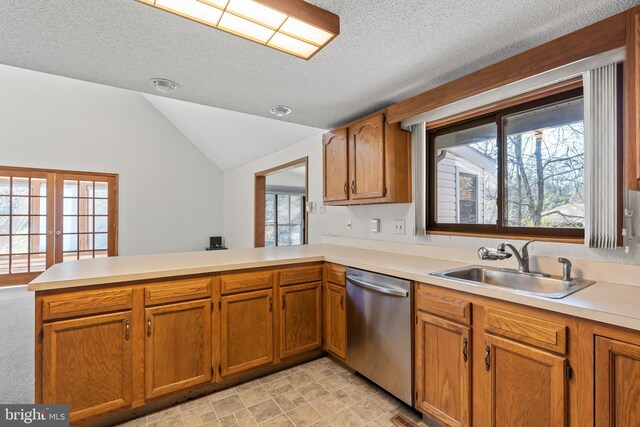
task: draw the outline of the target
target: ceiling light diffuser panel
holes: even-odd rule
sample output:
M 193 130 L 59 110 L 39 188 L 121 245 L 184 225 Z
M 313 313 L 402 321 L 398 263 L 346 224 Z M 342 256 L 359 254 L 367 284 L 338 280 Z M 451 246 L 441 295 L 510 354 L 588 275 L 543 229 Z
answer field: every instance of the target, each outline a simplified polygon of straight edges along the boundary
M 244 38 L 307 60 L 313 56 L 339 34 L 339 16 L 301 0 L 139 0 L 135 0 Z

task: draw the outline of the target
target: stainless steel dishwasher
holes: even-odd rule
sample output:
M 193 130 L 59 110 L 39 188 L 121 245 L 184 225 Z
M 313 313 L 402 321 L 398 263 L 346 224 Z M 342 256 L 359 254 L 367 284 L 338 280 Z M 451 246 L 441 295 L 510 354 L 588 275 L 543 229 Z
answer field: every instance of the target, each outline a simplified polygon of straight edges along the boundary
M 354 269 L 347 268 L 347 362 L 350 367 L 409 405 L 412 405 L 412 361 L 411 282 L 396 278 Z

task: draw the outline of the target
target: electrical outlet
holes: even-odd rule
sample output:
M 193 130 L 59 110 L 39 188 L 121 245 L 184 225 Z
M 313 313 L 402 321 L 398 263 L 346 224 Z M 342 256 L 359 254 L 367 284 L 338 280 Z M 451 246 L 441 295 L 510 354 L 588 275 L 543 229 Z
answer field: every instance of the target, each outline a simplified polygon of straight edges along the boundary
M 322 205 L 318 207 L 318 212 L 321 214 L 325 214 L 326 212 L 326 206 Z
M 397 234 L 405 234 L 405 220 L 400 220 L 396 219 L 395 221 L 394 219 L 394 233 Z
M 351 231 L 352 229 L 352 221 L 351 219 L 347 219 L 346 223 L 346 227 L 348 231 Z
M 380 219 L 371 219 L 370 222 L 370 231 L 374 233 L 379 233 L 380 231 Z

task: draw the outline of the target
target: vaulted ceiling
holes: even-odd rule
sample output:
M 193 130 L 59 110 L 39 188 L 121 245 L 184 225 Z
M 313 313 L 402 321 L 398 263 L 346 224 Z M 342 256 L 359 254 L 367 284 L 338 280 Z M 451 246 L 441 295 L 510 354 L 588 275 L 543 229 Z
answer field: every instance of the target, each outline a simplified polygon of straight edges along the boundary
M 640 0 L 487 0 L 480 1 L 422 0 L 379 0 L 375 1 L 315 0 L 310 2 L 341 16 L 341 35 L 308 62 L 130 0 L 64 0 L 3 0 L 0 4 L 0 63 L 150 93 L 149 78 L 162 77 L 177 81 L 181 86 L 171 97 L 209 106 L 267 117 L 270 105 L 283 104 L 293 108 L 293 113 L 282 120 L 319 128 L 330 128 L 550 40 L 638 4 Z

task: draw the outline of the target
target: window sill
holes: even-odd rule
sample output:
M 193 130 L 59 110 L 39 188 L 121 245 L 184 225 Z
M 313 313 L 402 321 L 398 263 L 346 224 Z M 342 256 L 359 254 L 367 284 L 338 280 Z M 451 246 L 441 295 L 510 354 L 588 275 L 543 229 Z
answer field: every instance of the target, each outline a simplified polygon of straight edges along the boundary
M 477 237 L 499 239 L 528 240 L 534 239 L 541 242 L 565 243 L 576 244 L 584 244 L 584 237 L 563 237 L 541 236 L 532 235 L 512 234 L 499 234 L 475 232 L 461 232 L 445 231 L 427 230 L 425 234 L 430 235 L 459 236 L 462 237 Z

